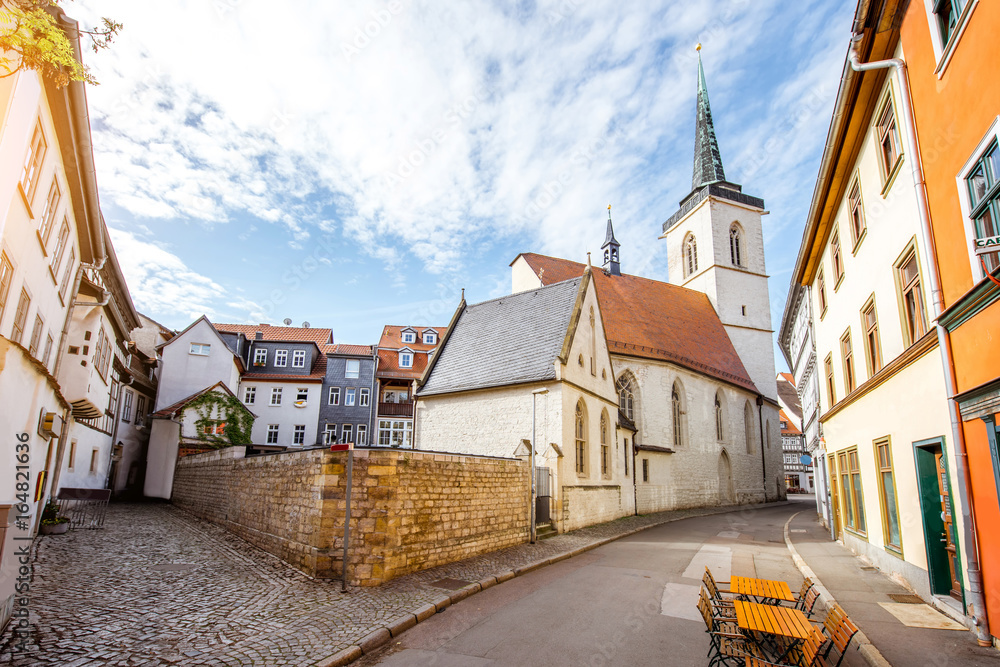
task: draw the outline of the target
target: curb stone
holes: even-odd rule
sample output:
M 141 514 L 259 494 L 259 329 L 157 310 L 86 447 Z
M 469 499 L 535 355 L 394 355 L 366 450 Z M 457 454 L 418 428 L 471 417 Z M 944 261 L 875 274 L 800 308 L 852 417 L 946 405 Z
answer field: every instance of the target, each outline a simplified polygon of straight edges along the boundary
M 317 663 L 315 667 L 343 667 L 363 656 L 362 649 L 356 645 L 352 645 Z
M 817 590 L 821 595 L 828 608 L 837 602 L 834 597 L 797 551 L 790 538 L 790 522 L 802 512 L 797 512 L 786 520 L 783 530 L 784 540 L 795 564 L 803 576 L 812 580 Z M 893 667 L 868 638 L 863 631 L 859 629 L 856 635 L 859 644 L 858 651 L 871 667 Z
M 389 623 L 386 627 L 390 634 L 393 638 L 397 637 L 406 630 L 415 626 L 418 622 L 417 617 L 413 614 L 406 614 Z
M 392 637 L 390 632 L 387 628 L 383 627 L 372 632 L 363 638 L 358 643 L 363 654 L 369 654 L 376 649 L 389 642 Z

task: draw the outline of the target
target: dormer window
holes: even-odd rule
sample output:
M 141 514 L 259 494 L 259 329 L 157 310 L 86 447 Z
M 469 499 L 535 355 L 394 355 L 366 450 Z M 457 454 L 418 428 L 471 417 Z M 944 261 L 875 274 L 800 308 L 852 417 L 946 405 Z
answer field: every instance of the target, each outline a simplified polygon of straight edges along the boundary
M 425 332 L 423 335 L 423 343 L 428 345 L 432 345 L 436 344 L 437 340 L 436 332 Z
M 401 351 L 399 354 L 399 364 L 400 368 L 411 368 L 413 364 L 413 356 L 412 352 L 408 351 Z
M 404 330 L 401 335 L 403 343 L 416 343 L 416 333 L 412 330 Z
M 267 356 L 267 352 L 266 348 L 259 348 L 255 350 L 253 362 L 254 366 L 263 366 L 266 364 Z
M 306 352 L 303 350 L 294 350 L 293 353 L 292 368 L 304 368 L 305 364 Z
M 274 362 L 274 366 L 279 367 L 286 367 L 287 361 L 288 351 L 279 349 L 275 351 Z

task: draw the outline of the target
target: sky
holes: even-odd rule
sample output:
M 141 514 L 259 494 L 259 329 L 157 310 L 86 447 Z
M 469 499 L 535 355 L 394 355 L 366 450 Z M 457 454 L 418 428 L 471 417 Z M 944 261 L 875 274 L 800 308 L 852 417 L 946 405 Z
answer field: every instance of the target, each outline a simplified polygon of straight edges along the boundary
M 79 0 L 65 8 L 87 27 L 105 15 L 125 25 L 112 47 L 83 57 L 100 83 L 87 90 L 102 209 L 137 309 L 170 328 L 181 329 L 204 313 L 214 322 L 283 322 L 333 328 L 336 342 L 373 344 L 386 324 L 447 325 L 462 293 L 471 304 L 511 292 L 509 263 L 521 252 L 535 252 L 584 262 L 589 251 L 598 263 L 610 203 L 624 272 L 667 281 L 666 245 L 660 227 L 691 189 L 697 61 L 696 44 L 700 44 L 726 178 L 765 200 L 769 214 L 763 218 L 773 328 L 778 329 L 849 41 L 853 4 L 842 0 L 576 0 L 434 3 L 417 0 L 299 2 L 289 8 L 260 0 Z M 776 366 L 787 368 L 776 347 Z

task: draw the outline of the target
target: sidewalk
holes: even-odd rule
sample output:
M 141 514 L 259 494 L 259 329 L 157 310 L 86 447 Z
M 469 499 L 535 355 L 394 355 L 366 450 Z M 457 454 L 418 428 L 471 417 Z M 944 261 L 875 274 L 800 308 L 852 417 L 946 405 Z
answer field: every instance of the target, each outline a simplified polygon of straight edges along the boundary
M 806 509 L 791 519 L 786 536 L 807 566 L 857 625 L 877 651 L 873 651 L 862 643 L 859 648 L 869 664 L 902 667 L 917 665 L 934 667 L 1000 665 L 1000 650 L 979 647 L 973 634 L 965 630 L 947 630 L 910 627 L 904 624 L 878 603 L 895 603 L 889 594 L 912 595 L 911 591 L 894 582 L 877 569 L 862 569 L 866 565 L 848 549 L 837 542 L 831 541 L 829 531 L 820 524 L 814 512 Z M 939 615 L 943 619 L 952 619 L 924 604 L 909 605 L 920 611 Z M 885 659 L 881 662 L 878 653 Z

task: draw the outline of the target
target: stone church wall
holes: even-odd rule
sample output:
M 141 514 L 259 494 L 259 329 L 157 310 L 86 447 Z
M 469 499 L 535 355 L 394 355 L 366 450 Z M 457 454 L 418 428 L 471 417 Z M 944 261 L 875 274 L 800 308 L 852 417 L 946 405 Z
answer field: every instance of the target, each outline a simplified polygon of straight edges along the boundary
M 529 474 L 527 464 L 519 460 L 452 455 L 439 453 L 373 449 L 354 451 L 348 579 L 354 585 L 373 586 L 403 575 L 528 541 L 528 515 Z M 178 460 L 172 500 L 178 506 L 230 530 L 252 544 L 279 557 L 306 574 L 320 578 L 341 577 L 346 483 L 346 453 L 316 450 L 243 458 L 244 448 L 236 447 Z

